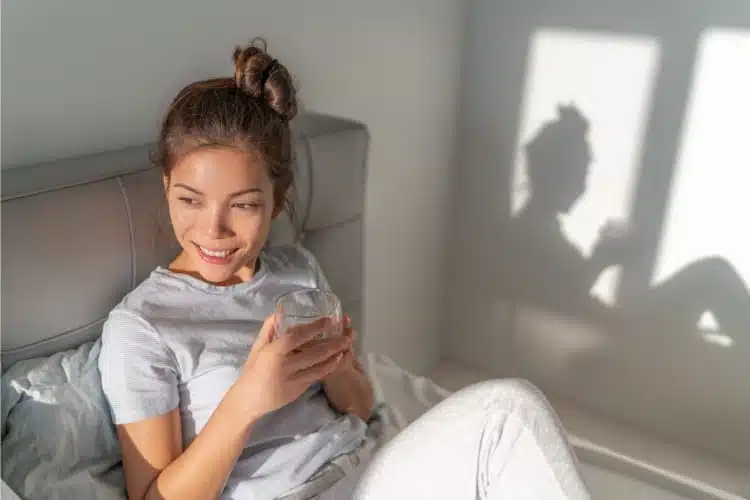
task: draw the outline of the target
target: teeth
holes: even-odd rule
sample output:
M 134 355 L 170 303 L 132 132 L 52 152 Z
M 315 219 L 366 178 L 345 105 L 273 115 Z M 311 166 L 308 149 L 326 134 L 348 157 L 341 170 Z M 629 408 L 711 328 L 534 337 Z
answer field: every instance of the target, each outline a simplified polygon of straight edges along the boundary
M 220 251 L 215 251 L 204 248 L 205 247 L 200 247 L 201 251 L 207 255 L 210 256 L 214 257 L 223 258 L 227 257 L 231 252 L 230 250 Z

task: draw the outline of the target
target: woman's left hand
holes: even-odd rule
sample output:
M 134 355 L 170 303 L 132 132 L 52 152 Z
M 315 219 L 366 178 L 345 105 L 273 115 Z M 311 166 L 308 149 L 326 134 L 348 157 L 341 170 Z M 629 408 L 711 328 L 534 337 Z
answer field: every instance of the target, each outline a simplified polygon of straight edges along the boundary
M 329 379 L 336 376 L 341 372 L 345 372 L 352 369 L 356 370 L 359 364 L 355 352 L 355 346 L 357 338 L 357 331 L 351 327 L 351 321 L 349 317 L 345 315 L 343 327 L 342 335 L 350 340 L 350 348 L 345 351 L 343 356 L 335 370 L 325 378 Z
M 373 393 L 370 381 L 359 361 L 355 351 L 357 332 L 351 326 L 350 317 L 345 317 L 342 334 L 351 340 L 350 347 L 344 353 L 336 368 L 328 375 L 322 379 L 324 389 L 332 406 L 339 412 L 355 414 L 366 421 L 370 418 L 373 406 Z

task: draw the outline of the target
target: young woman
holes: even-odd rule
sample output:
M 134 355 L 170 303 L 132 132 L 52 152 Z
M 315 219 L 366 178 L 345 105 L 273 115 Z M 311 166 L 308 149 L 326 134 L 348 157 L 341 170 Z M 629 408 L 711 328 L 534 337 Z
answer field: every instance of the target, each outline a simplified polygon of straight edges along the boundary
M 367 426 L 374 409 L 371 385 L 353 351 L 354 332 L 347 324 L 343 336 L 314 340 L 326 325 L 324 320 L 275 335 L 274 300 L 281 294 L 302 287 L 329 288 L 321 270 L 310 252 L 296 246 L 264 249 L 272 220 L 282 212 L 292 179 L 290 123 L 297 110 L 295 91 L 288 70 L 259 47 L 252 45 L 234 52 L 235 76 L 193 83 L 182 90 L 173 101 L 162 125 L 156 161 L 163 170 L 164 187 L 173 229 L 182 251 L 168 267 L 159 267 L 113 309 L 105 325 L 99 367 L 121 444 L 127 489 L 130 499 L 229 499 L 396 497 L 380 492 L 399 477 L 387 471 L 400 460 L 385 457 L 374 469 L 379 477 L 361 478 L 374 440 Z M 500 487 L 513 498 L 513 485 L 500 479 L 516 445 L 502 446 L 506 439 L 538 441 L 537 423 L 542 422 L 556 445 L 546 448 L 573 460 L 551 411 L 535 389 L 515 382 L 493 382 L 478 392 L 462 391 L 413 427 L 424 441 L 414 448 L 408 437 L 394 439 L 382 456 L 408 459 L 428 453 L 421 462 L 422 483 L 435 480 L 428 461 L 439 457 L 430 447 L 440 446 L 444 465 L 454 462 L 452 483 L 466 493 L 456 498 L 474 497 L 475 491 Z M 547 465 L 533 475 L 553 473 L 555 498 L 572 498 L 564 492 L 585 493 L 575 469 Z M 448 415 L 464 431 L 453 448 L 443 448 L 440 420 Z M 519 416 L 511 434 L 495 435 L 487 431 L 505 429 L 511 415 Z M 412 463 L 397 467 L 401 472 L 413 469 Z M 525 477 L 527 486 L 540 481 Z

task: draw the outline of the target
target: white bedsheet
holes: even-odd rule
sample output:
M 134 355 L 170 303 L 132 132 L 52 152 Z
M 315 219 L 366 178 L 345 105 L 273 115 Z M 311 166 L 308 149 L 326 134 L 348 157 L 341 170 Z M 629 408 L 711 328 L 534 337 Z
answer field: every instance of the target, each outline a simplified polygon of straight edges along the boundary
M 39 498 L 63 500 L 94 498 L 122 498 L 122 476 L 119 464 L 119 449 L 98 379 L 96 360 L 99 344 L 95 342 L 85 344 L 76 349 L 51 356 L 19 363 L 3 374 L 3 403 L 2 422 L 4 435 L 2 450 L 3 498 L 13 498 L 9 483 L 22 498 Z M 384 356 L 370 354 L 363 357 L 363 363 L 373 381 L 376 401 L 389 403 L 383 438 L 389 439 L 449 394 L 429 380 L 412 374 L 398 367 L 391 359 Z M 37 452 L 47 458 L 40 461 Z
M 376 403 L 386 402 L 387 406 L 383 441 L 388 441 L 394 436 L 434 406 L 449 396 L 451 392 L 439 386 L 430 379 L 416 375 L 398 366 L 393 360 L 386 356 L 370 353 L 363 357 L 363 364 L 373 383 L 374 395 Z M 2 498 L 17 499 L 3 481 Z M 89 486 L 81 485 L 80 491 L 92 491 Z M 81 481 L 86 479 L 79 476 L 76 481 Z M 118 494 L 111 498 L 121 498 Z
M 384 355 L 369 353 L 363 358 L 363 364 L 373 384 L 374 398 L 376 403 L 386 402 L 388 407 L 387 439 L 407 426 L 435 405 L 450 395 L 451 392 L 439 386 L 430 379 L 416 375 L 400 367 L 390 358 Z

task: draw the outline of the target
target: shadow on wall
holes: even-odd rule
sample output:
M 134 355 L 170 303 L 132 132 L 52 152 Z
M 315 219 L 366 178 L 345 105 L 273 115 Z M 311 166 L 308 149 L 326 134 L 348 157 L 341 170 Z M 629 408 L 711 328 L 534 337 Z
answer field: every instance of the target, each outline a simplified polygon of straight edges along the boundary
M 737 236 L 750 207 L 746 202 L 743 162 L 750 162 L 744 139 L 726 127 L 740 128 L 750 105 L 744 88 L 750 88 L 750 73 L 736 74 L 737 60 L 721 57 L 727 53 L 750 57 L 750 33 L 707 32 L 698 43 L 693 85 L 687 93 L 673 162 L 661 164 L 648 157 L 659 134 L 654 124 L 650 94 L 659 71 L 659 44 L 647 38 L 550 31 L 537 33 L 530 50 L 530 63 L 519 141 L 508 195 L 510 203 L 509 220 L 503 227 L 497 283 L 501 296 L 516 306 L 511 341 L 515 370 L 546 386 L 622 418 L 707 447 L 747 460 L 746 438 L 738 439 L 750 412 L 743 381 L 749 376 L 746 360 L 750 352 L 749 240 Z M 595 69 L 607 56 L 617 61 L 617 66 Z M 559 60 L 566 61 L 567 73 L 560 74 Z M 744 81 L 744 86 L 728 87 L 726 82 Z M 563 96 L 570 96 L 568 104 L 558 103 Z M 646 134 L 646 124 L 650 122 L 653 134 Z
M 739 460 L 750 461 L 750 396 L 746 381 L 750 379 L 750 241 L 746 227 L 750 208 L 750 151 L 746 125 L 750 110 L 750 4 L 734 1 L 598 2 L 579 0 L 513 2 L 478 0 L 470 16 L 459 130 L 459 153 L 461 160 L 451 238 L 451 275 L 447 301 L 450 316 L 442 339 L 444 355 L 499 376 L 524 376 L 549 392 L 635 426 Z
M 690 263 L 660 283 L 648 289 L 623 306 L 609 304 L 592 294 L 594 286 L 605 271 L 611 267 L 642 263 L 643 257 L 654 252 L 644 252 L 644 242 L 640 241 L 637 229 L 621 221 L 611 220 L 604 222 L 588 256 L 565 232 L 560 221 L 586 193 L 592 158 L 592 147 L 588 138 L 590 122 L 575 105 L 561 105 L 555 119 L 542 125 L 525 147 L 527 196 L 522 207 L 514 214 L 503 250 L 501 283 L 506 284 L 509 295 L 524 303 L 548 307 L 600 321 L 602 325 L 622 334 L 632 331 L 672 331 L 705 333 L 712 339 L 725 343 L 750 342 L 750 292 L 735 268 L 723 257 L 702 258 Z M 700 320 L 709 312 L 718 324 L 704 326 Z

